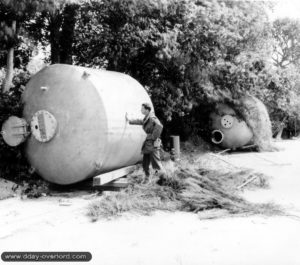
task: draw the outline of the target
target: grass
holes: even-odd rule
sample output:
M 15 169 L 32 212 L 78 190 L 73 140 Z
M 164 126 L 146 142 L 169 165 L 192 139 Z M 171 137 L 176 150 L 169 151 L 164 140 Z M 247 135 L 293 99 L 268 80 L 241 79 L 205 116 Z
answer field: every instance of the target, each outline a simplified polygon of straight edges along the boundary
M 187 156 L 177 163 L 170 161 L 164 163 L 167 174 L 157 182 L 158 178 L 151 182 L 145 185 L 141 184 L 143 177 L 142 169 L 140 169 L 129 176 L 129 181 L 130 185 L 125 189 L 119 192 L 115 192 L 102 196 L 99 200 L 92 203 L 89 207 L 88 214 L 93 222 L 101 218 L 113 218 L 121 215 L 126 212 L 148 215 L 157 210 L 172 211 L 182 211 L 199 213 L 200 218 L 215 218 L 228 215 L 245 215 L 254 214 L 275 215 L 282 214 L 281 209 L 275 205 L 271 204 L 256 204 L 248 202 L 240 196 L 240 191 L 236 188 L 250 177 L 257 174 L 257 178 L 245 187 L 250 188 L 266 188 L 268 185 L 267 176 L 253 171 L 237 168 L 230 168 L 230 166 L 220 162 L 217 158 L 213 158 L 208 155 L 204 155 L 199 159 L 193 161 L 193 157 Z M 205 212 L 209 213 L 205 217 Z
M 0 200 L 3 200 L 9 198 L 14 197 L 18 188 L 18 186 L 14 183 L 10 181 L 0 178 Z

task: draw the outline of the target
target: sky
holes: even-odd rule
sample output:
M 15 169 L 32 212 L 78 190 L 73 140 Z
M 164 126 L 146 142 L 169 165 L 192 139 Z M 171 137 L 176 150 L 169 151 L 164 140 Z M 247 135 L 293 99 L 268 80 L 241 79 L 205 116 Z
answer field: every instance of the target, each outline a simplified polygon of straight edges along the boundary
M 298 0 L 279 0 L 275 1 L 271 1 L 274 2 L 276 4 L 274 8 L 274 12 L 270 13 L 270 18 L 273 20 L 277 18 L 290 17 L 288 18 L 299 19 L 300 21 L 300 1 Z

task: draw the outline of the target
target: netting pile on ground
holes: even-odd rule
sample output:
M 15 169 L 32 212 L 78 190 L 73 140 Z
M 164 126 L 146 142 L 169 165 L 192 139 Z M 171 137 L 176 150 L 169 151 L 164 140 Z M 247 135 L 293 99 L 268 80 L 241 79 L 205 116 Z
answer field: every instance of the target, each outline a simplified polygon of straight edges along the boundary
M 158 182 L 154 181 L 146 185 L 141 185 L 142 177 L 141 169 L 130 176 L 130 185 L 124 190 L 101 196 L 100 200 L 93 203 L 90 206 L 88 214 L 94 222 L 101 217 L 108 218 L 118 216 L 125 212 L 144 214 L 149 214 L 156 210 L 197 212 L 202 212 L 206 210 L 217 209 L 222 210 L 222 216 L 226 215 L 247 214 L 262 214 L 266 215 L 281 214 L 281 210 L 276 206 L 272 204 L 256 204 L 248 202 L 240 196 L 237 187 L 250 177 L 257 174 L 257 179 L 247 186 L 247 188 L 261 187 L 262 188 L 267 187 L 266 176 L 262 174 L 254 172 L 250 170 L 236 169 L 229 168 L 225 165 L 220 165 L 220 161 L 211 157 L 205 154 L 201 159 L 201 163 L 191 163 L 186 159 L 177 164 L 169 161 L 165 165 L 167 172 L 167 176 Z M 205 165 L 205 161 L 211 161 Z M 214 164 L 214 169 L 210 166 Z
M 269 115 L 266 106 L 258 99 L 252 96 L 246 96 L 239 101 L 239 103 L 235 107 L 252 131 L 254 135 L 253 140 L 254 144 L 257 146 L 260 151 L 274 151 L 278 149 L 272 144 L 272 127 Z

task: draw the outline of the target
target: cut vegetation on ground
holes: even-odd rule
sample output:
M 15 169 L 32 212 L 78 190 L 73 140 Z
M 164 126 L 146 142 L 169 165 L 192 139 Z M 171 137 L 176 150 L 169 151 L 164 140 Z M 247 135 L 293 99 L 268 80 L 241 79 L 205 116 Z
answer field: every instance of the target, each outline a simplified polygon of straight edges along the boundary
M 101 218 L 110 218 L 121 215 L 126 212 L 148 215 L 156 210 L 177 211 L 181 211 L 201 213 L 200 218 L 215 218 L 228 215 L 248 215 L 252 214 L 275 215 L 279 215 L 283 213 L 280 208 L 272 204 L 256 204 L 248 202 L 241 197 L 239 187 L 248 180 L 253 179 L 243 188 L 265 188 L 268 186 L 267 181 L 268 177 L 260 173 L 235 167 L 216 155 L 206 154 L 195 160 L 193 157 L 186 157 L 176 164 L 170 161 L 164 163 L 167 172 L 165 177 L 157 182 L 158 176 L 150 183 L 146 185 L 141 184 L 143 174 L 141 169 L 135 172 L 129 176 L 130 185 L 124 190 L 103 195 L 99 200 L 92 203 L 89 208 L 88 214 L 93 222 Z M 218 213 L 214 212 L 218 209 Z

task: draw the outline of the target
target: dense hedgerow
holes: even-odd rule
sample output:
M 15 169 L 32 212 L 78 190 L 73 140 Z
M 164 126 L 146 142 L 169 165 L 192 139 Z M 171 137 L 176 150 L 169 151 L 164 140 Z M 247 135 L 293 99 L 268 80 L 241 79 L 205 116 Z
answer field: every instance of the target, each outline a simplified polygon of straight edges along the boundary
M 1 135 L 0 140 L 0 177 L 13 180 L 19 181 L 25 177 L 29 175 L 29 166 L 25 158 L 22 153 L 23 146 L 22 144 L 17 147 L 11 147 L 6 144 Z M 24 89 L 24 87 L 29 78 L 28 73 L 21 71 L 15 77 L 13 81 L 14 85 L 9 92 L 0 93 L 0 121 L 1 127 L 5 120 L 7 120 L 9 116 L 15 116 L 22 117 L 22 106 L 21 95 Z

